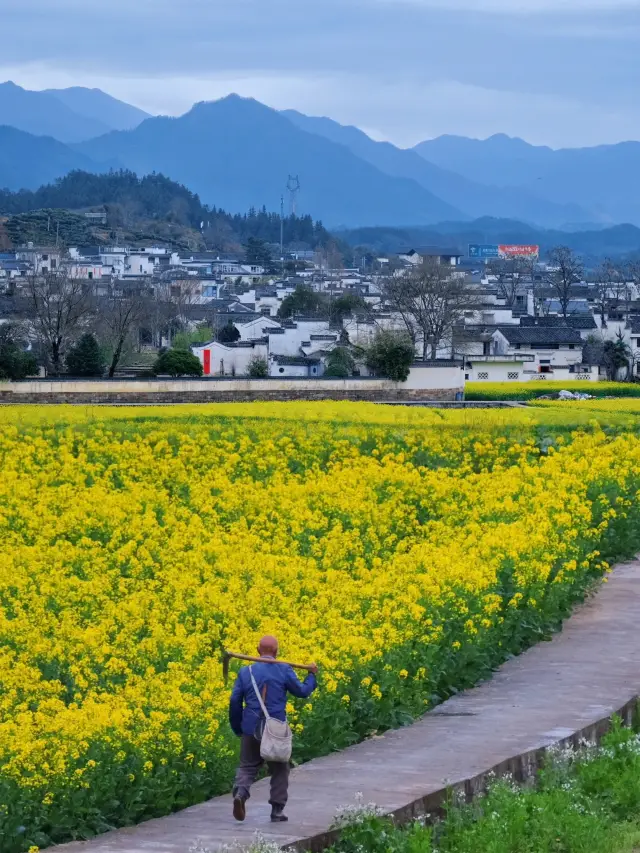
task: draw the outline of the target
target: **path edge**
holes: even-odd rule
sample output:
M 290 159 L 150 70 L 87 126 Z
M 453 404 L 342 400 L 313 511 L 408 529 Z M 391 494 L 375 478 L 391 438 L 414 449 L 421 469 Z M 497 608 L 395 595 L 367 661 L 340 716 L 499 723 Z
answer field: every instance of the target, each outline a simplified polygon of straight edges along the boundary
M 445 803 L 453 797 L 468 803 L 484 792 L 492 779 L 511 775 L 519 785 L 530 781 L 539 771 L 549 750 L 570 747 L 578 747 L 582 741 L 599 743 L 610 729 L 614 717 L 619 717 L 625 726 L 630 727 L 640 712 L 640 695 L 635 695 L 621 707 L 569 734 L 549 741 L 536 749 L 517 754 L 490 767 L 476 775 L 456 781 L 396 809 L 385 813 L 399 827 L 421 818 L 436 818 L 442 816 Z M 283 850 L 318 853 L 335 843 L 340 834 L 340 829 L 330 829 L 283 846 Z

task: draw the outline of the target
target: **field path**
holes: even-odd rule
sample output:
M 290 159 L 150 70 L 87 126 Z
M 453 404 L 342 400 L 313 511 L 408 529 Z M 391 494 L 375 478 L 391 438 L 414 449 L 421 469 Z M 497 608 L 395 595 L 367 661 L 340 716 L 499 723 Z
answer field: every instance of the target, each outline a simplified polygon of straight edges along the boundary
M 109 833 L 91 841 L 66 844 L 55 849 L 61 853 L 187 853 L 195 843 L 213 851 L 236 840 L 248 846 L 256 830 L 282 845 L 293 844 L 302 848 L 320 849 L 331 837 L 328 831 L 337 807 L 353 802 L 356 792 L 402 818 L 436 809 L 446 785 L 458 784 L 470 794 L 481 786 L 488 770 L 511 770 L 518 778 L 530 774 L 546 746 L 582 736 L 592 737 L 614 711 L 630 716 L 640 691 L 640 561 L 618 567 L 600 592 L 568 620 L 562 633 L 504 664 L 491 680 L 453 698 L 408 728 L 391 732 L 330 756 L 309 762 L 291 773 L 289 824 L 269 824 L 266 780 L 253 787 L 246 823 L 237 824 L 231 816 L 231 796 L 224 796 L 164 818 Z

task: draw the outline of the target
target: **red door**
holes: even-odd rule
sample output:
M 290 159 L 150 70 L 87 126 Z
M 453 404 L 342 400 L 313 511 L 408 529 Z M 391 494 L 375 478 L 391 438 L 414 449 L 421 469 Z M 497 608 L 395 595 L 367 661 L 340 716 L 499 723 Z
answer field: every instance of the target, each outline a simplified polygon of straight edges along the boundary
M 203 368 L 204 375 L 211 375 L 211 352 L 208 350 L 204 350 L 203 354 L 204 362 L 204 370 Z

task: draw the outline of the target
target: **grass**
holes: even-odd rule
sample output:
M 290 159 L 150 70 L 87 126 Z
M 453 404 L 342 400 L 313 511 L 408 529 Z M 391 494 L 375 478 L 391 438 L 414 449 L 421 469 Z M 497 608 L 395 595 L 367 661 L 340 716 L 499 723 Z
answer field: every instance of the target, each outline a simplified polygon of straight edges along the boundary
M 603 381 L 598 382 L 578 381 L 561 381 L 548 380 L 544 381 L 514 382 L 468 382 L 465 387 L 465 399 L 469 401 L 516 400 L 528 400 L 535 399 L 543 395 L 564 390 L 589 394 L 595 397 L 640 397 L 640 383 L 615 382 Z
M 521 788 L 508 778 L 496 780 L 486 794 L 469 805 L 452 802 L 448 805 L 443 819 L 434 823 L 417 821 L 404 828 L 395 827 L 391 820 L 379 814 L 373 805 L 344 810 L 335 824 L 342 828 L 340 839 L 331 853 L 495 853 L 629 853 L 640 849 L 640 735 L 616 721 L 600 747 L 585 745 L 576 751 L 551 752 L 545 768 L 538 775 L 535 786 Z

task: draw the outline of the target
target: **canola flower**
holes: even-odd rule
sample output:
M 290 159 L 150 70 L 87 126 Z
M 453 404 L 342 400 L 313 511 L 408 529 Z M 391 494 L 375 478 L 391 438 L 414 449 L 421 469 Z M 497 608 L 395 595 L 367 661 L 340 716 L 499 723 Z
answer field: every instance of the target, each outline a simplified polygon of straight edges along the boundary
M 17 853 L 169 812 L 228 789 L 237 745 L 225 721 L 229 687 L 222 683 L 220 648 L 251 651 L 260 633 L 276 633 L 286 657 L 319 661 L 322 686 L 311 703 L 292 703 L 289 709 L 300 759 L 344 746 L 383 728 L 404 723 L 451 692 L 469 685 L 557 623 L 607 569 L 607 558 L 638 539 L 637 496 L 640 485 L 640 440 L 620 422 L 615 433 L 599 430 L 597 410 L 587 413 L 592 425 L 583 433 L 552 432 L 566 412 L 543 408 L 510 412 L 442 412 L 346 403 L 298 403 L 126 408 L 23 407 L 0 410 L 0 795 L 0 848 Z

